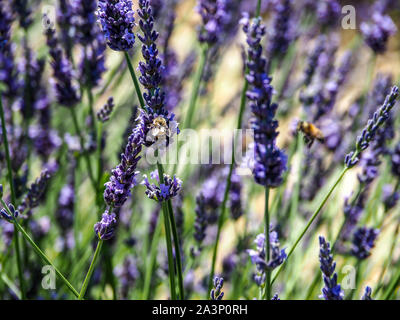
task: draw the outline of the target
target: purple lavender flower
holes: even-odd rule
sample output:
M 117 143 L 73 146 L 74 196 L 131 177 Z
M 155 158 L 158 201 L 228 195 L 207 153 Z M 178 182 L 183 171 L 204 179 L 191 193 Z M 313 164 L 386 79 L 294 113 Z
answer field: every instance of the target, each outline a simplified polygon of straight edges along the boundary
M 65 57 L 61 48 L 59 47 L 57 38 L 56 38 L 54 30 L 50 28 L 46 30 L 47 44 L 49 48 L 49 52 L 52 59 L 51 64 L 53 71 L 53 75 L 54 85 L 58 102 L 60 104 L 67 107 L 73 107 L 79 102 L 80 98 L 79 98 L 76 85 L 74 85 L 73 80 L 73 71 L 72 66 L 69 60 Z
M 363 260 L 367 258 L 371 255 L 371 251 L 375 245 L 375 242 L 378 236 L 379 232 L 377 229 L 370 228 L 364 227 L 360 227 L 355 231 L 352 244 L 351 253 L 352 255 L 361 260 Z
M 371 296 L 372 294 L 372 289 L 368 286 L 366 286 L 365 289 L 363 296 L 362 295 L 361 300 L 373 300 Z
M 221 34 L 224 27 L 227 22 L 227 14 L 228 8 L 226 0 L 198 0 L 197 9 L 202 18 L 202 24 L 199 30 L 198 38 L 201 43 L 206 43 L 211 46 L 217 43 L 220 39 Z
M 132 256 L 127 256 L 124 260 L 122 265 L 116 267 L 114 272 L 116 276 L 117 276 L 121 283 L 121 295 L 122 299 L 128 299 L 129 290 L 133 287 L 137 279 L 139 278 L 140 274 L 137 268 L 137 264 L 135 260 Z
M 99 121 L 103 123 L 108 121 L 112 112 L 114 108 L 114 101 L 113 97 L 109 97 L 106 104 L 97 112 L 97 117 Z
M 201 249 L 203 240 L 205 239 L 206 235 L 206 229 L 208 224 L 207 220 L 206 205 L 205 198 L 203 194 L 201 194 L 196 197 L 196 207 L 195 212 L 196 216 L 194 224 L 194 238 L 197 243 L 198 248 Z
M 337 273 L 335 273 L 336 264 L 333 259 L 333 255 L 331 253 L 330 243 L 326 241 L 324 237 L 320 236 L 319 238 L 320 248 L 319 258 L 320 264 L 320 268 L 322 272 L 325 287 L 322 288 L 322 297 L 326 300 L 343 300 L 343 292 L 341 288 L 340 284 L 337 283 Z
M 252 121 L 252 128 L 254 131 L 254 145 L 255 155 L 253 172 L 256 182 L 264 186 L 272 188 L 279 186 L 282 182 L 282 175 L 286 168 L 287 156 L 276 145 L 278 121 L 274 118 L 278 105 L 271 102 L 273 92 L 273 88 L 270 84 L 271 79 L 265 72 L 266 61 L 262 54 L 261 38 L 265 33 L 265 26 L 262 25 L 260 19 L 254 19 L 251 24 L 249 20 L 245 18 L 243 21 L 244 25 L 243 29 L 247 35 L 247 42 L 249 46 L 247 67 L 249 71 L 247 77 L 250 87 L 247 96 L 251 103 L 251 108 L 255 117 Z
M 235 172 L 237 171 L 233 171 L 231 178 L 231 182 L 229 194 L 230 208 L 231 215 L 234 220 L 238 220 L 242 215 L 243 214 L 242 201 L 242 184 L 241 177 Z
M 265 234 L 258 234 L 254 242 L 256 245 L 256 250 L 251 249 L 247 250 L 248 255 L 249 254 L 252 264 L 256 264 L 257 274 L 253 277 L 258 286 L 264 285 L 265 281 L 265 273 L 267 269 L 272 270 L 274 269 L 283 263 L 287 256 L 284 249 L 281 250 L 279 247 L 279 243 L 278 236 L 276 231 L 270 231 L 269 235 L 270 237 L 270 259 L 267 263 L 265 260 L 266 256 L 265 249 Z
M 315 47 L 314 47 L 307 58 L 307 62 L 306 67 L 304 71 L 304 78 L 303 82 L 304 86 L 306 86 L 310 85 L 312 79 L 317 69 L 318 65 L 319 58 L 325 49 L 326 44 L 327 40 L 326 36 L 322 35 L 316 41 Z
M 76 41 L 86 46 L 91 43 L 93 39 L 97 37 L 99 32 L 98 27 L 96 23 L 96 17 L 95 13 L 97 5 L 96 1 L 88 0 L 71 0 L 71 6 L 73 13 L 72 12 L 71 22 L 75 29 Z
M 369 147 L 370 142 L 374 140 L 377 132 L 379 128 L 383 126 L 388 119 L 389 118 L 391 109 L 393 108 L 395 104 L 399 94 L 399 90 L 395 85 L 391 91 L 390 95 L 387 96 L 382 106 L 374 113 L 373 118 L 370 119 L 361 134 L 357 139 L 356 144 L 356 150 L 345 156 L 345 165 L 350 168 L 356 165 L 359 161 L 359 157 L 362 152 Z
M 373 180 L 375 180 L 379 174 L 379 166 L 381 163 L 379 155 L 381 154 L 374 152 L 371 148 L 371 151 L 364 153 L 362 158 L 361 160 L 362 172 L 358 175 L 358 179 L 361 184 L 367 185 L 371 184 Z
M 280 300 L 279 296 L 277 295 L 279 294 L 275 294 L 271 299 L 272 300 Z
M 1 52 L 5 45 L 9 42 L 10 38 L 10 31 L 12 20 L 12 18 L 9 12 L 10 11 L 6 4 L 5 4 L 3 0 L 0 0 L 0 52 Z
M 33 3 L 29 3 L 32 1 L 24 0 L 13 0 L 12 3 L 12 7 L 13 11 L 17 13 L 19 21 L 19 24 L 22 28 L 27 29 L 31 25 L 33 21 L 31 16 L 32 12 L 31 8 Z
M 400 179 L 400 143 L 398 143 L 394 148 L 394 149 L 391 153 L 391 171 L 393 175 Z
M 180 179 L 175 176 L 172 178 L 165 173 L 163 177 L 162 183 L 158 186 L 154 184 L 150 184 L 148 179 L 146 175 L 144 175 L 144 179 L 142 184 L 146 186 L 146 195 L 151 199 L 160 202 L 166 201 L 173 198 L 178 195 L 181 188 L 182 182 Z M 155 178 L 160 182 L 158 178 L 158 173 Z
M 20 82 L 21 90 L 23 94 L 18 104 L 21 111 L 25 119 L 30 119 L 33 117 L 35 109 L 35 105 L 40 96 L 43 91 L 41 84 L 42 77 L 44 69 L 45 63 L 44 59 L 37 59 L 31 49 L 28 47 L 26 38 L 24 40 L 24 57 L 19 61 L 18 69 L 21 74 L 25 74 L 23 81 Z
M 45 169 L 30 187 L 27 192 L 18 208 L 21 213 L 25 213 L 26 210 L 30 210 L 27 212 L 28 216 L 31 214 L 31 209 L 37 207 L 44 196 L 46 192 L 48 184 L 52 176 L 50 172 Z
M 10 210 L 11 216 L 7 211 L 7 210 L 3 208 L 0 210 L 0 214 L 2 218 L 8 222 L 12 223 L 12 221 L 16 219 L 19 215 L 19 210 L 16 210 L 14 206 L 10 203 L 8 205 L 9 212 Z
M 135 42 L 135 37 L 132 30 L 135 25 L 134 12 L 132 7 L 133 5 L 131 0 L 99 0 L 98 9 L 96 12 L 104 34 L 110 48 L 116 51 L 127 51 L 132 48 Z
M 65 234 L 73 227 L 74 219 L 75 190 L 74 185 L 74 181 L 70 181 L 70 182 L 63 186 L 59 194 L 58 199 L 58 206 L 55 215 L 56 220 L 63 233 Z
M 96 223 L 94 227 L 94 229 L 95 233 L 100 240 L 110 240 L 114 235 L 116 224 L 117 226 L 116 215 L 113 213 L 109 214 L 108 210 L 102 215 L 102 217 L 101 221 Z
M 278 56 L 282 56 L 286 53 L 290 43 L 291 43 L 294 38 L 293 26 L 292 25 L 293 7 L 292 0 L 278 0 L 274 2 L 273 11 L 273 20 L 272 25 L 270 29 L 269 39 L 269 43 L 267 49 L 269 61 Z
M 386 212 L 390 210 L 395 207 L 400 199 L 400 194 L 390 185 L 384 185 L 382 189 L 382 201 L 384 205 L 385 209 Z
M 82 48 L 82 56 L 81 61 L 79 67 L 79 75 L 82 85 L 91 88 L 96 87 L 100 83 L 102 75 L 106 70 L 105 63 L 105 57 L 104 53 L 106 49 L 106 45 L 104 41 L 103 35 L 101 33 L 97 33 L 97 35 L 92 40 L 86 47 Z
M 136 168 L 140 157 L 139 155 L 141 151 L 145 136 L 147 131 L 145 123 L 145 115 L 143 111 L 139 117 L 139 122 L 133 130 L 131 135 L 129 136 L 127 145 L 123 154 L 121 154 L 121 162 L 116 168 L 112 170 L 110 180 L 105 184 L 104 199 L 107 205 L 114 208 L 122 207 L 130 194 L 130 190 L 136 182 L 135 178 L 137 174 Z
M 72 6 L 70 0 L 58 0 L 58 4 L 56 13 L 56 17 L 57 23 L 60 28 L 60 42 L 64 49 L 68 58 L 71 58 L 72 54 L 72 50 L 75 41 L 74 36 L 75 30 L 72 22 L 73 18 L 73 11 Z
M 158 49 L 156 43 L 156 41 L 159 35 L 157 31 L 154 30 L 154 19 L 152 13 L 152 8 L 151 8 L 148 0 L 139 0 L 139 9 L 138 13 L 140 18 L 139 25 L 143 35 L 138 34 L 138 37 L 143 44 L 142 47 L 142 54 L 146 62 L 139 62 L 139 69 L 141 73 L 139 80 L 144 87 L 146 88 L 147 92 L 143 93 L 147 108 L 149 113 L 166 116 L 168 113 L 165 107 L 165 94 L 160 87 L 162 76 L 162 62 L 158 55 Z
M 387 44 L 389 37 L 397 32 L 397 28 L 391 18 L 387 15 L 383 15 L 379 12 L 375 12 L 372 16 L 372 21 L 368 23 L 364 22 L 360 25 L 361 31 L 363 35 L 365 41 L 370 48 L 377 54 L 381 54 L 385 52 Z
M 222 277 L 215 277 L 213 282 L 214 286 L 214 287 L 211 291 L 210 296 L 211 300 L 222 300 L 223 296 L 224 296 L 224 292 L 222 292 L 222 291 L 224 280 Z
M 318 1 L 318 4 L 316 9 L 317 19 L 318 22 L 321 26 L 326 27 L 334 27 L 338 25 L 340 20 L 341 14 L 341 7 L 339 3 L 335 0 L 321 0 L 323 1 Z

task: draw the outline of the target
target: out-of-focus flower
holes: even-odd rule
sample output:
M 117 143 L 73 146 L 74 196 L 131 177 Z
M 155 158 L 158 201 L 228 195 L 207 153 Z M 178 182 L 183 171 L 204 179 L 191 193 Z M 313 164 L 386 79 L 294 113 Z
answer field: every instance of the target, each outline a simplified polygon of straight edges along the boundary
M 397 28 L 392 19 L 387 15 L 383 15 L 379 12 L 375 12 L 372 16 L 372 21 L 368 23 L 365 22 L 361 23 L 360 28 L 366 43 L 376 54 L 381 54 L 385 52 L 387 44 L 389 37 L 393 35 L 397 32 Z
M 343 300 L 343 296 L 344 294 L 341 288 L 340 284 L 337 283 L 337 273 L 335 273 L 336 264 L 333 259 L 333 255 L 331 253 L 330 243 L 326 241 L 324 237 L 320 236 L 319 238 L 320 248 L 319 258 L 320 264 L 320 269 L 321 269 L 325 286 L 322 289 L 322 294 L 321 298 L 323 298 L 326 300 Z
M 317 20 L 319 24 L 320 25 L 324 27 L 334 27 L 338 25 L 340 21 L 341 15 L 341 5 L 335 0 L 321 0 L 320 2 L 319 0 L 316 9 Z
M 352 244 L 351 254 L 361 260 L 363 260 L 367 258 L 371 255 L 371 251 L 375 245 L 375 242 L 378 236 L 379 232 L 377 229 L 370 228 L 364 227 L 360 227 L 355 231 Z
M 104 122 L 103 123 L 108 121 L 112 112 L 114 108 L 114 102 L 113 97 L 109 97 L 106 104 L 97 112 L 97 117 L 100 122 Z
M 46 30 L 47 44 L 49 48 L 49 52 L 52 59 L 51 64 L 53 71 L 54 88 L 55 88 L 58 103 L 64 106 L 69 107 L 73 107 L 78 103 L 80 99 L 78 95 L 78 91 L 77 87 L 74 83 L 74 76 L 72 66 L 69 60 L 64 54 L 62 49 L 58 46 L 58 41 L 55 35 L 55 30 L 50 28 Z
M 132 48 L 135 42 L 135 37 L 132 30 L 135 24 L 133 5 L 131 0 L 99 0 L 98 5 L 98 9 L 96 12 L 108 45 L 112 49 L 116 51 L 127 51 Z
M 224 296 L 224 292 L 222 291 L 224 280 L 222 277 L 215 277 L 213 281 L 214 287 L 211 291 L 210 296 L 211 300 L 222 300 L 223 296 Z
M 394 189 L 392 185 L 384 185 L 382 189 L 382 201 L 384 205 L 385 209 L 386 212 L 395 207 L 400 199 L 400 193 L 395 190 Z
M 132 256 L 127 256 L 123 261 L 122 265 L 116 267 L 114 272 L 120 281 L 121 285 L 121 295 L 122 299 L 128 299 L 129 291 L 134 285 L 140 274 L 137 268 L 137 264 L 135 260 Z
M 75 28 L 72 22 L 74 13 L 72 7 L 70 0 L 58 0 L 58 4 L 56 12 L 56 17 L 57 23 L 60 28 L 60 42 L 62 46 L 65 51 L 68 58 L 71 58 L 72 54 L 72 49 L 75 43 L 74 32 L 75 34 Z
M 278 56 L 283 56 L 287 51 L 289 44 L 295 39 L 293 24 L 293 5 L 292 0 L 276 0 L 273 4 L 273 17 L 272 26 L 268 29 L 270 30 L 269 37 L 269 43 L 267 49 L 269 61 Z
M 29 28 L 33 21 L 31 16 L 32 12 L 31 8 L 33 4 L 32 5 L 32 1 L 26 0 L 12 0 L 12 5 L 13 11 L 17 14 L 20 26 L 25 29 Z
M 282 176 L 286 168 L 287 158 L 283 151 L 276 146 L 276 138 L 278 135 L 278 121 L 274 118 L 278 105 L 272 102 L 273 87 L 270 85 L 271 79 L 265 72 L 266 61 L 262 54 L 261 38 L 265 33 L 265 26 L 262 25 L 260 19 L 252 19 L 251 25 L 249 20 L 246 16 L 242 21 L 244 25 L 243 29 L 247 36 L 247 42 L 249 46 L 247 67 L 249 71 L 247 77 L 250 87 L 247 93 L 247 96 L 251 103 L 251 109 L 255 117 L 252 121 L 252 128 L 254 131 L 254 154 L 255 156 L 253 168 L 253 172 L 256 182 L 266 187 L 274 188 L 280 185 L 283 180 Z
M 199 29 L 199 33 L 198 37 L 200 42 L 205 43 L 212 45 L 218 42 L 222 33 L 224 26 L 227 22 L 228 14 L 227 12 L 229 8 L 226 0 L 198 0 L 197 9 L 202 18 L 202 24 Z
M 109 214 L 108 210 L 102 215 L 102 217 L 101 221 L 95 224 L 94 229 L 95 233 L 100 240 L 109 240 L 114 237 L 115 228 L 117 223 L 116 219 L 116 215 L 113 213 Z
M 39 205 L 39 203 L 42 199 L 45 194 L 48 184 L 52 176 L 48 170 L 44 170 L 36 180 L 31 185 L 18 208 L 18 210 L 23 214 L 26 210 L 30 210 L 27 212 L 28 216 L 31 214 L 31 210 Z

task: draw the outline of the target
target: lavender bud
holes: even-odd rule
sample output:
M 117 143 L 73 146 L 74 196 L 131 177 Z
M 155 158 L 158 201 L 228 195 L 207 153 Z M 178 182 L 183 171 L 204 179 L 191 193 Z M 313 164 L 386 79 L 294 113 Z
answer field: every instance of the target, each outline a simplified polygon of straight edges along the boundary
M 109 97 L 106 104 L 97 112 L 97 117 L 100 122 L 107 122 L 110 118 L 110 116 L 114 108 L 114 102 L 113 97 Z
M 95 233 L 100 240 L 108 240 L 112 238 L 113 238 L 117 222 L 116 220 L 116 216 L 114 213 L 110 214 L 107 210 L 102 216 L 102 217 L 101 221 L 95 224 L 94 229 Z
M 372 292 L 372 289 L 368 286 L 366 286 L 365 291 L 362 297 L 361 296 L 361 300 L 373 300 L 371 296 Z
M 222 300 L 223 296 L 224 296 L 224 292 L 222 292 L 223 282 L 224 284 L 224 279 L 221 277 L 215 277 L 213 282 L 214 286 L 214 287 L 211 291 L 210 296 L 211 300 Z
M 199 30 L 198 38 L 201 43 L 206 43 L 209 45 L 214 45 L 220 40 L 220 36 L 224 27 L 227 22 L 228 17 L 227 12 L 228 8 L 226 0 L 198 0 L 197 9 L 202 19 L 202 24 Z
M 146 194 L 149 198 L 154 200 L 160 202 L 166 201 L 175 197 L 179 192 L 181 188 L 182 182 L 180 179 L 175 176 L 172 178 L 166 174 L 164 174 L 162 182 L 159 187 L 153 183 L 154 184 L 150 184 L 148 179 L 146 175 L 144 175 L 144 181 L 141 183 L 146 186 Z

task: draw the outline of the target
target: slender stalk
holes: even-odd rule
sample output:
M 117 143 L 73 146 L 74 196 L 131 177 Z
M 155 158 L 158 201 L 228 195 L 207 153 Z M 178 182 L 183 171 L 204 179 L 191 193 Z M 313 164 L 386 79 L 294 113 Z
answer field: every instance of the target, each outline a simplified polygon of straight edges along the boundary
M 124 52 L 125 57 L 128 67 L 129 70 L 134 84 L 137 96 L 138 99 L 142 108 L 145 109 L 145 103 L 143 97 L 141 93 L 139 82 L 137 78 L 130 60 L 129 54 L 126 52 Z
M 218 251 L 219 240 L 222 227 L 225 218 L 226 206 L 228 198 L 230 188 L 231 184 L 231 179 L 235 162 L 235 143 L 237 139 L 237 135 L 233 143 L 232 147 L 231 162 L 225 188 L 223 201 L 221 205 L 221 210 L 218 222 L 218 227 L 217 234 L 214 246 L 213 256 L 212 259 L 212 263 L 209 280 L 209 285 L 207 295 L 211 291 L 213 284 L 213 280 L 215 272 L 216 259 Z M 249 84 L 246 79 L 241 94 L 241 100 L 238 119 L 237 126 L 238 131 L 242 128 L 243 116 L 245 108 L 246 102 L 246 93 L 248 89 Z
M 182 264 L 180 247 L 179 242 L 179 236 L 178 236 L 176 224 L 171 200 L 170 199 L 167 203 L 172 232 L 174 242 L 176 259 L 177 264 L 178 282 L 179 289 L 180 295 L 180 300 L 184 300 L 184 288 L 183 281 Z
M 90 280 L 94 270 L 94 267 L 96 263 L 98 257 L 101 251 L 102 246 L 103 244 L 103 240 L 99 240 L 93 257 L 88 271 L 85 278 L 81 288 L 81 290 L 78 297 L 79 300 L 83 300 Z
M 168 209 L 165 203 L 166 202 L 162 202 L 162 208 L 163 212 L 164 224 L 166 236 L 166 242 L 167 248 L 169 276 L 170 284 L 171 299 L 176 301 L 177 297 L 176 295 L 175 280 L 175 270 L 174 265 L 172 248 L 171 235 L 170 224 L 168 214 Z
M 43 259 L 45 262 L 53 267 L 56 273 L 64 283 L 76 297 L 79 297 L 79 293 L 77 291 L 63 275 L 58 269 L 43 252 L 36 244 L 23 228 L 18 222 L 15 218 L 12 222 L 14 225 L 23 236 L 30 244 L 39 257 Z M 0 201 L 4 208 L 10 216 L 13 216 L 3 199 L 0 199 Z
M 287 257 L 285 261 L 280 267 L 275 274 L 275 275 L 272 280 L 271 285 L 273 284 L 280 273 L 284 267 L 287 261 L 292 254 L 303 237 L 319 214 L 325 204 L 330 197 L 333 192 L 344 176 L 345 174 L 349 169 L 350 168 L 345 167 L 336 181 L 324 198 L 319 206 L 312 216 L 303 230 L 298 237 L 294 244 L 289 251 L 287 255 Z
M 207 58 L 208 50 L 208 46 L 203 46 L 205 47 L 202 47 L 200 59 L 198 68 L 194 78 L 194 82 L 189 106 L 186 117 L 185 118 L 184 125 L 184 129 L 191 128 L 197 100 L 201 83 L 201 81 L 204 71 Z
M 269 187 L 265 187 L 265 208 L 264 212 L 265 228 L 265 249 L 266 251 L 265 258 L 267 264 L 270 259 L 270 244 L 269 231 L 270 227 L 269 204 L 269 195 L 270 191 Z M 269 300 L 271 299 L 271 272 L 267 267 L 266 274 L 266 279 L 264 295 L 264 299 Z
M 2 131 L 3 140 L 6 158 L 8 175 L 8 178 L 10 186 L 11 200 L 14 205 L 16 205 L 16 199 L 14 183 L 12 172 L 10 152 L 9 151 L 9 147 L 7 134 L 7 130 L 5 121 L 4 110 L 2 102 L 2 96 L 0 91 L 0 112 Z M 16 255 L 18 274 L 20 286 L 22 300 L 26 299 L 25 286 L 23 275 L 21 258 L 19 242 L 19 237 L 18 232 L 14 232 L 14 242 Z
M 94 178 L 93 172 L 89 156 L 85 149 L 85 145 L 83 136 L 78 123 L 76 112 L 75 108 L 71 107 L 73 108 L 69 108 L 69 109 L 71 113 L 76 133 L 78 135 L 80 142 L 80 144 L 86 163 L 90 180 L 95 193 L 97 193 L 97 186 L 96 182 Z
M 256 17 L 260 16 L 261 8 L 261 0 L 258 0 L 256 10 Z

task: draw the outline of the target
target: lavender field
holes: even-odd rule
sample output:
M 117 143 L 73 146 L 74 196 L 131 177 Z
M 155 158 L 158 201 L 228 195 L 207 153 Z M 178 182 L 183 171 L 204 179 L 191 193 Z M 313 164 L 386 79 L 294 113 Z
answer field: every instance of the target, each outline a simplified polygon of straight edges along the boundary
M 0 0 L 0 300 L 400 300 L 400 155 L 400 0 L 355 1 L 311 0 Z

